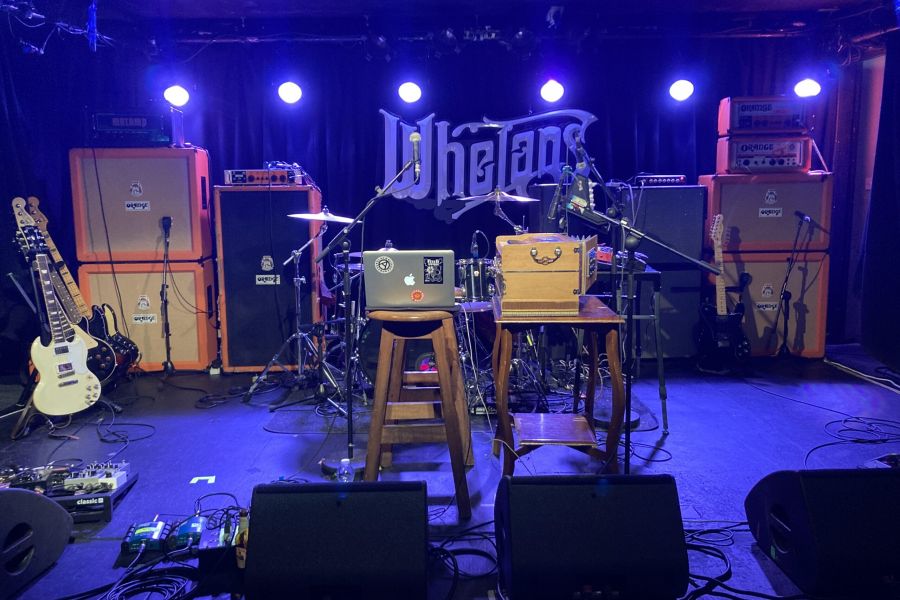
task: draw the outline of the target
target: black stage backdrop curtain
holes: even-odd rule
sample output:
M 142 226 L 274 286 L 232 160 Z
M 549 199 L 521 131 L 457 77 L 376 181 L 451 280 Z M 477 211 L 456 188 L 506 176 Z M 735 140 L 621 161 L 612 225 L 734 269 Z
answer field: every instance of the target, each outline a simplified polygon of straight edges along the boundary
M 888 39 L 882 102 L 871 198 L 863 256 L 862 325 L 863 345 L 877 358 L 895 370 L 900 371 L 900 320 L 893 313 L 893 308 L 900 297 L 900 276 L 897 271 L 897 258 L 900 254 L 900 128 L 900 36 L 895 31 Z
M 315 178 L 332 213 L 354 216 L 383 180 L 384 123 L 379 109 L 389 110 L 409 123 L 433 113 L 454 125 L 483 118 L 510 119 L 559 107 L 591 111 L 599 120 L 586 131 L 585 143 L 606 179 L 626 179 L 638 172 L 683 173 L 694 183 L 698 175 L 714 172 L 717 102 L 724 96 L 788 94 L 800 68 L 813 60 L 814 43 L 807 39 L 705 39 L 607 40 L 579 49 L 548 49 L 527 59 L 496 44 L 476 44 L 441 56 L 399 46 L 392 60 L 368 59 L 363 46 L 285 43 L 178 46 L 165 61 L 126 44 L 89 53 L 83 38 L 52 39 L 43 56 L 22 55 L 9 36 L 0 36 L 3 46 L 0 79 L 2 94 L 2 198 L 28 194 L 39 196 L 61 250 L 74 263 L 71 198 L 67 157 L 68 148 L 85 145 L 85 112 L 133 106 L 160 95 L 167 81 L 181 80 L 193 97 L 184 109 L 187 140 L 210 151 L 213 184 L 222 184 L 224 168 L 259 168 L 267 160 L 297 161 Z M 451 247 L 463 253 L 475 227 L 492 234 L 508 233 L 486 205 L 472 210 L 450 225 L 404 200 L 385 198 L 366 221 L 366 248 L 378 248 L 387 237 L 403 248 Z M 695 81 L 698 90 L 688 102 L 677 104 L 666 94 L 670 82 L 684 73 Z M 550 73 L 567 87 L 563 101 L 551 107 L 540 99 L 538 88 Z M 303 99 L 292 107 L 277 99 L 276 85 L 291 77 L 303 87 Z M 420 82 L 424 96 L 418 104 L 406 105 L 396 96 L 397 85 L 408 78 Z M 827 82 L 816 113 L 826 115 L 833 87 Z M 18 262 L 15 251 L 4 243 L 4 262 Z M 829 134 L 822 118 L 816 134 L 820 144 Z M 2 219 L 4 239 L 9 239 L 10 219 Z

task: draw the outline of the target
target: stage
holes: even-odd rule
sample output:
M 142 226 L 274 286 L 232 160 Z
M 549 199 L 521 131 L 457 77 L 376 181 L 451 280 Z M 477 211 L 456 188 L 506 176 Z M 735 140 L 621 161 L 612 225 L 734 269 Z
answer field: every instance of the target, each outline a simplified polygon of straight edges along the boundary
M 270 413 L 267 404 L 278 399 L 284 390 L 267 390 L 243 404 L 239 395 L 217 396 L 213 402 L 196 403 L 203 395 L 236 392 L 249 383 L 249 375 L 211 375 L 181 372 L 169 377 L 149 372 L 121 385 L 105 398 L 123 408 L 112 423 L 110 409 L 98 405 L 73 417 L 72 424 L 49 437 L 44 426 L 17 442 L 8 440 L 14 418 L 0 420 L 0 464 L 31 466 L 66 460 L 127 460 L 140 478 L 115 509 L 112 522 L 75 524 L 75 535 L 56 565 L 24 590 L 21 598 L 60 598 L 117 580 L 122 570 L 113 568 L 128 525 L 156 517 L 174 520 L 192 513 L 195 499 L 210 493 L 232 493 L 243 507 L 249 505 L 253 486 L 276 481 L 326 482 L 319 461 L 324 457 L 341 457 L 346 451 L 346 422 L 327 406 L 301 402 Z M 672 361 L 667 371 L 670 435 L 662 436 L 656 383 L 650 362 L 634 388 L 634 400 L 642 422 L 633 435 L 632 474 L 672 474 L 676 481 L 685 531 L 731 527 L 731 533 L 709 535 L 703 540 L 720 546 L 733 565 L 730 586 L 767 594 L 794 595 L 798 590 L 755 544 L 745 525 L 744 499 L 753 485 L 767 474 L 782 469 L 857 468 L 873 458 L 897 450 L 897 444 L 836 444 L 825 428 L 831 422 L 853 416 L 900 420 L 900 404 L 895 393 L 851 377 L 820 361 L 754 359 L 744 376 L 701 375 L 689 364 Z M 399 447 L 392 467 L 381 472 L 380 480 L 423 480 L 427 482 L 429 535 L 434 546 L 470 527 L 493 538 L 494 500 L 503 463 L 490 452 L 495 416 L 470 416 L 476 466 L 466 472 L 474 512 L 470 521 L 458 522 L 446 444 L 421 444 Z M 565 447 L 545 447 L 520 459 L 515 476 L 596 473 L 601 464 Z M 460 556 L 460 569 L 477 577 L 460 579 L 453 598 L 495 598 L 496 579 L 491 561 L 477 556 Z M 445 598 L 452 585 L 452 573 L 438 562 L 429 573 L 429 599 Z M 716 577 L 725 569 L 721 561 L 690 551 L 690 573 Z M 370 406 L 358 401 L 354 408 L 357 452 L 364 455 Z M 475 547 L 494 555 L 490 542 L 469 536 L 450 547 Z M 131 442 L 101 443 L 98 431 L 108 438 L 116 431 L 125 431 Z M 4 405 L 15 401 L 19 388 L 3 387 Z M 206 499 L 203 506 L 213 508 L 228 499 Z M 291 399 L 301 399 L 307 394 L 301 389 Z M 551 408 L 565 405 L 551 398 Z M 620 443 L 619 470 L 624 448 Z

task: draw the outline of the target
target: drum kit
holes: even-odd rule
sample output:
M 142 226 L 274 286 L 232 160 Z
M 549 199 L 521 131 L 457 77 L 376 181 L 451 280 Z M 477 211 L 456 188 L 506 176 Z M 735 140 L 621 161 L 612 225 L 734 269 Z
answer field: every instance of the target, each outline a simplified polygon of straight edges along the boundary
M 337 380 L 344 379 L 346 368 L 336 366 L 346 364 L 342 358 L 346 345 L 336 331 L 347 326 L 348 321 L 355 323 L 355 351 L 350 360 L 357 366 L 354 389 L 361 390 L 366 403 L 365 390 L 374 386 L 381 330 L 378 323 L 367 319 L 361 314 L 362 284 L 355 288 L 357 300 L 338 304 L 343 313 L 340 317 L 310 325 L 298 322 L 295 332 L 276 354 L 245 395 L 249 399 L 257 385 L 264 382 L 270 369 L 277 365 L 283 367 L 282 354 L 295 344 L 300 376 L 312 374 L 317 384 L 316 397 L 331 404 L 339 414 L 347 414 L 342 407 L 348 401 Z M 456 260 L 456 302 L 459 309 L 455 318 L 460 355 L 469 406 L 473 412 L 488 411 L 485 397 L 491 386 L 490 355 L 494 333 L 494 327 L 491 300 L 495 292 L 495 268 L 493 259 L 479 257 L 476 235 L 481 235 L 490 247 L 490 242 L 483 232 L 477 230 L 473 236 L 473 257 Z M 522 229 L 510 220 L 500 207 L 500 202 L 531 203 L 539 200 L 508 194 L 498 189 L 488 194 L 461 198 L 468 209 L 486 202 L 495 203 L 494 213 L 517 231 Z M 343 270 L 349 271 L 351 288 L 355 280 L 363 281 L 362 252 L 351 252 L 347 262 L 331 261 L 335 273 L 332 287 L 327 290 L 332 293 L 344 286 Z M 427 341 L 408 345 L 406 368 L 410 370 L 432 370 L 435 356 Z M 352 223 L 353 219 L 331 213 L 325 206 L 320 212 L 288 214 L 290 218 L 323 223 L 316 238 L 324 234 L 331 222 L 341 225 Z M 297 268 L 301 255 L 315 239 L 294 252 L 284 263 L 294 262 Z M 299 269 L 295 282 L 295 293 L 298 305 L 303 292 Z M 279 403 L 269 407 L 273 410 L 285 405 Z M 349 290 L 345 298 L 354 298 Z

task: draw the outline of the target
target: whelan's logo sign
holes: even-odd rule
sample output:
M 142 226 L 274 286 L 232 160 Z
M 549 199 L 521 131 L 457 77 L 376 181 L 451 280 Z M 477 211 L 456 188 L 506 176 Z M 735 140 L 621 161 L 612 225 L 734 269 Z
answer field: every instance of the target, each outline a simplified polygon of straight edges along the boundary
M 381 109 L 384 129 L 384 184 L 385 186 L 412 156 L 411 133 L 418 131 L 421 136 L 421 175 L 417 184 L 411 169 L 393 187 L 392 196 L 412 202 L 418 208 L 433 211 L 436 218 L 450 222 L 465 211 L 466 205 L 457 198 L 486 194 L 498 188 L 514 195 L 527 195 L 527 186 L 537 178 L 547 176 L 557 181 L 575 143 L 576 134 L 583 140 L 588 126 L 597 120 L 593 114 L 576 108 L 546 112 L 508 120 L 497 120 L 486 117 L 481 120 L 454 125 L 447 121 L 437 120 L 433 113 L 415 122 L 406 122 L 396 115 Z

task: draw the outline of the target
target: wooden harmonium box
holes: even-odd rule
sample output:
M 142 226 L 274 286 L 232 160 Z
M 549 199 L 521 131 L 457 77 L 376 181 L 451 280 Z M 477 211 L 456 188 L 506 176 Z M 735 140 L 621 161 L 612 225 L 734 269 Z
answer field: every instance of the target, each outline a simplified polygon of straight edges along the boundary
M 578 315 L 580 298 L 597 278 L 596 255 L 598 245 L 596 236 L 580 239 L 561 234 L 545 233 L 535 233 L 512 236 L 497 236 L 496 243 L 497 281 L 502 312 L 507 315 L 530 316 L 567 316 Z

